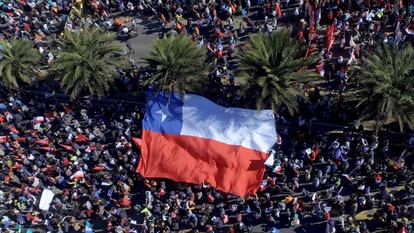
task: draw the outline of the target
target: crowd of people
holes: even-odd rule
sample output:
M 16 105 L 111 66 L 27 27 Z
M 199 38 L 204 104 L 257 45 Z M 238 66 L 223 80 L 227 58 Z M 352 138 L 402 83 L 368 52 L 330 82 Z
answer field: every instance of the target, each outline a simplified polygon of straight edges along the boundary
M 135 172 L 139 157 L 139 148 L 132 141 L 132 137 L 140 137 L 141 121 L 146 109 L 141 105 L 116 102 L 96 102 L 89 100 L 66 103 L 49 96 L 36 96 L 24 92 L 12 93 L 0 88 L 0 232 L 35 232 L 41 230 L 49 232 L 166 232 L 185 230 L 192 232 L 276 232 L 282 228 L 294 228 L 307 232 L 370 232 L 376 230 L 391 232 L 413 232 L 414 207 L 413 158 L 414 137 L 408 138 L 406 134 L 392 137 L 388 131 L 378 135 L 359 129 L 347 129 L 328 135 L 325 128 L 312 125 L 312 120 L 348 119 L 338 101 L 329 95 L 320 96 L 318 87 L 310 95 L 310 103 L 301 103 L 300 116 L 293 118 L 281 114 L 276 123 L 279 135 L 270 153 L 275 163 L 267 169 L 258 193 L 247 197 L 239 197 L 218 191 L 206 184 L 197 185 L 178 183 L 166 180 L 147 180 Z M 381 41 L 396 44 L 412 40 L 414 33 L 414 1 L 333 1 L 209 0 L 167 0 L 63 1 L 7 0 L 0 2 L 0 38 L 21 38 L 34 40 L 38 49 L 52 62 L 53 56 L 48 49 L 64 30 L 75 30 L 84 24 L 94 24 L 106 30 L 125 32 L 136 26 L 138 16 L 161 22 L 160 37 L 169 34 L 188 34 L 197 45 L 207 47 L 212 68 L 209 78 L 216 84 L 211 93 L 221 105 L 235 106 L 242 101 L 236 92 L 234 69 L 238 65 L 234 55 L 243 45 L 247 33 L 270 32 L 281 27 L 292 27 L 292 36 L 304 41 L 310 53 L 316 53 L 320 61 L 315 69 L 326 82 L 321 88 L 342 92 L 348 85 L 349 65 L 360 62 L 358 58 L 371 51 Z M 39 209 L 39 200 L 44 189 L 52 190 L 55 196 L 48 211 Z M 332 48 L 327 49 L 325 33 L 333 24 L 335 40 Z M 110 15 L 121 12 L 122 19 Z M 127 72 L 130 81 L 134 79 L 134 74 Z
M 412 160 L 404 161 L 411 155 L 414 144 L 414 137 L 405 143 L 407 147 L 403 152 L 390 143 L 390 139 L 386 133 L 378 137 L 357 129 L 347 130 L 334 136 L 327 136 L 302 121 L 292 125 L 283 118 L 278 119 L 278 128 L 280 135 L 271 153 L 275 161 L 274 167 L 268 168 L 260 189 L 256 195 L 239 197 L 217 191 L 207 184 L 197 185 L 185 184 L 162 180 L 146 180 L 134 172 L 139 158 L 139 150 L 132 142 L 133 135 L 139 137 L 141 118 L 144 112 L 142 107 L 119 103 L 98 104 L 88 101 L 70 104 L 62 103 L 57 105 L 54 99 L 34 98 L 25 94 L 5 94 L 2 89 L 0 100 L 0 146 L 1 166 L 0 181 L 1 229 L 5 231 L 32 232 L 38 229 L 44 229 L 49 232 L 93 232 L 98 229 L 108 232 L 166 232 L 186 229 L 196 231 L 219 232 L 275 231 L 275 229 L 302 226 L 306 230 L 310 223 L 327 222 L 326 232 L 369 232 L 368 229 L 385 229 L 389 232 L 410 232 L 414 215 L 413 196 Z M 42 211 L 38 207 L 43 189 L 52 190 L 55 196 L 48 211 Z M 373 221 L 366 219 L 359 221 L 357 214 L 375 208 Z

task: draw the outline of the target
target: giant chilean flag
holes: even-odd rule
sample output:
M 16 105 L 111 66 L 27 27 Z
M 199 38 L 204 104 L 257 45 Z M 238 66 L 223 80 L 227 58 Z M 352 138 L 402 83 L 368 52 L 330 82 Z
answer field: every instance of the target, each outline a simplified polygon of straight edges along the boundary
M 142 155 L 137 170 L 142 176 L 150 178 L 167 178 L 175 181 L 199 184 L 206 182 L 220 190 L 242 196 L 248 193 L 255 193 L 261 184 L 264 171 L 264 163 L 267 157 L 267 151 L 273 146 L 276 136 L 275 123 L 273 114 L 271 110 L 260 111 L 236 108 L 227 108 L 217 105 L 203 97 L 195 95 L 185 95 L 181 98 L 173 94 L 161 94 L 149 96 L 147 102 L 147 110 L 143 122 L 143 130 L 141 150 Z

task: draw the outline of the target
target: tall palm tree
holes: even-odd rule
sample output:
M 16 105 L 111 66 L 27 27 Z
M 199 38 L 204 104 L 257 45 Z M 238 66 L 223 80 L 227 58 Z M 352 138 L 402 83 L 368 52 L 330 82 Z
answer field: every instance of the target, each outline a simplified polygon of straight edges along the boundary
M 187 91 L 197 91 L 205 79 L 205 75 L 206 67 L 205 63 L 206 57 L 206 48 L 197 48 L 196 45 L 191 42 L 189 37 L 183 36 L 170 36 L 165 38 L 157 40 L 153 43 L 149 56 L 145 58 L 145 60 L 149 66 L 155 68 L 155 73 L 149 79 L 145 80 L 144 85 L 149 86 L 155 86 L 157 90 L 169 93 L 175 92 L 181 94 L 185 93 Z
M 86 28 L 74 32 L 70 31 L 66 31 L 63 36 L 61 47 L 57 54 L 57 58 L 52 65 L 51 70 L 57 72 L 61 80 L 61 83 L 64 88 L 65 93 L 74 99 L 80 95 L 87 94 L 98 97 L 102 96 L 110 89 L 111 85 L 118 76 L 117 68 L 125 68 L 128 64 L 127 54 L 125 46 L 116 40 L 117 36 L 115 33 L 108 33 L 96 28 Z
M 39 62 L 41 58 L 39 51 L 34 48 L 34 41 L 13 39 L 9 41 L 0 41 L 1 48 L 0 49 L 0 83 L 6 87 L 15 89 L 19 87 L 21 83 L 31 84 L 31 76 L 34 75 L 34 68 Z
M 270 34 L 265 33 L 250 35 L 245 49 L 241 50 L 238 56 L 240 63 L 238 71 L 242 85 L 241 93 L 253 100 L 258 109 L 271 108 L 276 114 L 281 106 L 285 106 L 289 113 L 292 115 L 298 111 L 297 97 L 304 95 L 298 84 L 308 82 L 317 77 L 316 73 L 305 70 L 304 68 L 316 60 L 312 57 L 305 59 L 306 46 L 297 40 L 290 38 L 291 30 L 281 30 Z
M 368 56 L 362 59 L 362 63 L 353 67 L 355 69 L 354 78 L 358 86 L 349 99 L 349 101 L 355 101 L 357 108 L 361 110 L 361 120 L 375 120 L 377 123 L 377 131 L 382 125 L 386 125 L 397 122 L 402 132 L 407 124 L 412 130 L 414 127 L 414 52 L 413 48 L 409 43 L 400 47 L 382 44 L 372 53 Z

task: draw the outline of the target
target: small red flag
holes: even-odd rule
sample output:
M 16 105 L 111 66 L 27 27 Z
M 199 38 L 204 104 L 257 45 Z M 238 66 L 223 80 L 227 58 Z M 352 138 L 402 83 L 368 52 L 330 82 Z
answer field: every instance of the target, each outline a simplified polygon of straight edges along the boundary
M 94 172 L 97 172 L 105 170 L 105 167 L 101 165 L 98 165 L 96 166 L 92 169 Z
M 63 164 L 66 166 L 69 166 L 70 164 L 70 162 L 68 158 L 66 156 L 63 160 Z
M 10 125 L 6 127 L 10 130 L 10 134 L 19 134 L 19 131 L 14 127 L 16 126 Z
M 52 149 L 48 146 L 44 146 L 46 147 L 39 147 L 40 150 L 50 151 Z
M 83 134 L 80 134 L 76 136 L 76 141 L 79 142 L 86 142 L 90 140 Z
M 408 231 L 406 227 L 404 226 L 396 233 L 408 233 Z
M 310 21 L 309 30 L 308 37 L 309 41 L 312 41 L 313 39 L 313 35 L 315 31 L 315 24 L 314 15 L 314 11 L 312 11 L 311 14 Z
M 335 33 L 334 35 L 335 30 L 335 26 L 336 25 L 332 24 L 327 28 L 326 32 L 327 40 L 326 39 L 327 43 L 327 49 L 329 52 L 334 43 L 335 37 Z
M 72 146 L 62 144 L 58 144 L 67 150 L 72 151 L 73 150 Z
M 0 136 L 0 143 L 6 143 L 7 141 L 7 136 Z
M 6 120 L 5 116 L 1 115 L 0 116 L 0 123 L 2 123 L 6 122 Z
M 35 117 L 33 120 L 33 124 L 42 123 L 45 121 L 44 117 L 42 116 L 37 116 L 39 117 Z
M 25 132 L 33 136 L 35 136 L 38 132 L 35 130 L 26 130 Z
M 72 109 L 67 105 L 64 106 L 64 111 L 68 114 L 72 113 Z
M 46 136 L 46 138 L 40 139 L 34 142 L 37 144 L 44 145 L 49 145 L 49 140 Z
M 280 4 L 277 2 L 276 1 L 275 8 L 276 12 L 278 17 L 281 17 L 283 14 L 281 10 Z
M 24 137 L 20 137 L 16 138 L 16 141 L 20 143 L 22 142 L 26 142 L 26 138 Z

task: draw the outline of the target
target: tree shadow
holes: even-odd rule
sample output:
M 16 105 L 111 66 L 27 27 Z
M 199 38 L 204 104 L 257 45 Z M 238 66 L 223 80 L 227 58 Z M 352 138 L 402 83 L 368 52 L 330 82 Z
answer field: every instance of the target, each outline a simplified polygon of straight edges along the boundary
M 143 18 L 141 22 L 138 24 L 143 26 L 143 34 L 148 35 L 156 33 L 160 33 L 162 30 L 161 23 L 158 21 L 152 20 L 146 19 L 148 18 Z

